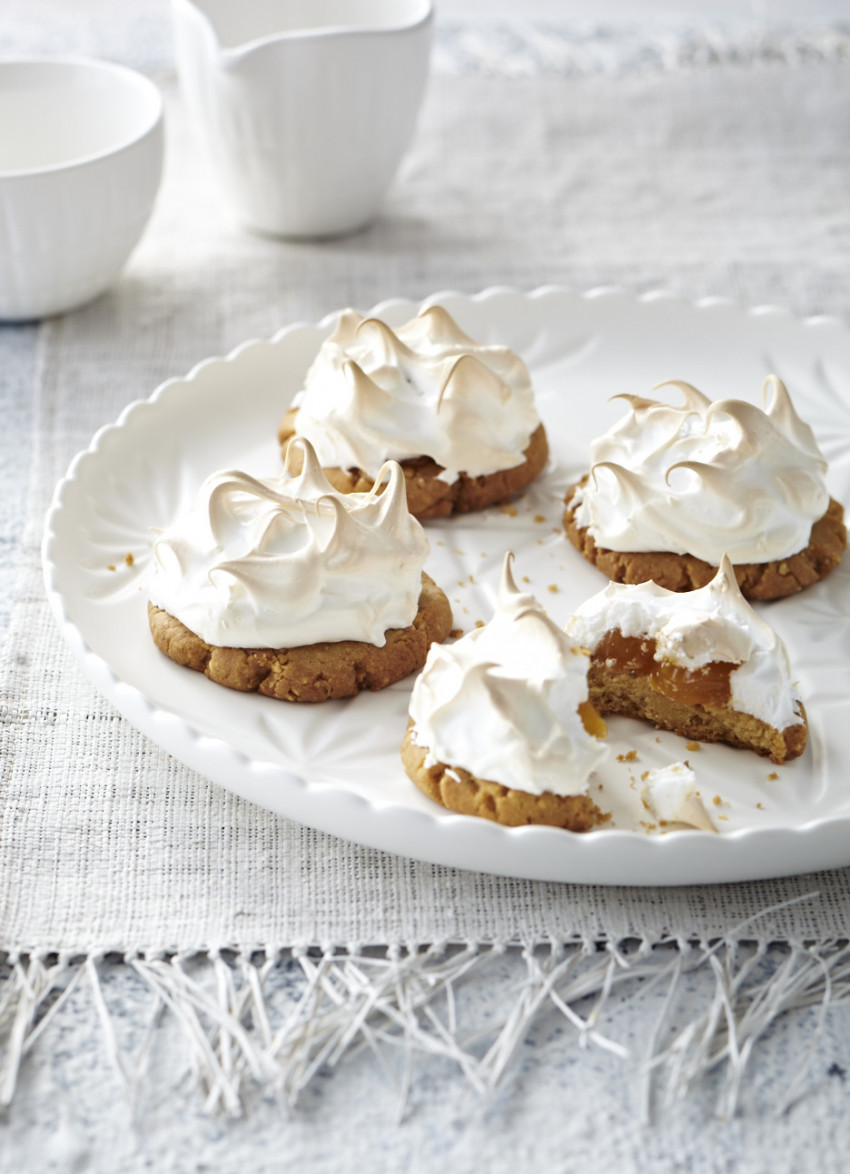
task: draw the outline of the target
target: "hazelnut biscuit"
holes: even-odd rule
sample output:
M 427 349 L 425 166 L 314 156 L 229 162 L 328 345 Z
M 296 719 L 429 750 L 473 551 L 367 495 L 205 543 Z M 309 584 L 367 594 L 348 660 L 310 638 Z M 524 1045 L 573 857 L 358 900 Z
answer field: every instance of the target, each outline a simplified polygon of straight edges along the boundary
M 543 470 L 548 459 L 549 449 L 544 427 L 541 423 L 531 436 L 524 453 L 524 460 L 514 467 L 488 474 L 472 477 L 462 471 L 451 484 L 439 478 L 443 468 L 427 456 L 399 461 L 405 477 L 408 507 L 411 513 L 420 520 L 473 511 L 501 502 L 525 489 Z M 324 474 L 338 493 L 368 492 L 374 484 L 373 478 L 359 469 L 324 468 Z M 290 409 L 283 418 L 278 431 L 282 455 L 285 460 L 291 441 L 295 438 L 297 409 Z M 294 474 L 298 473 L 297 458 L 289 462 Z
M 443 764 L 425 765 L 429 750 L 413 742 L 411 722 L 402 744 L 401 755 L 406 772 L 417 787 L 429 798 L 456 813 L 482 817 L 507 826 L 522 826 L 532 824 L 548 825 L 576 832 L 587 831 L 609 819 L 587 795 L 557 795 L 552 793 L 534 794 L 510 788 L 495 782 L 479 779 L 462 768 Z
M 843 506 L 831 498 L 827 511 L 812 527 L 809 544 L 802 550 L 785 558 L 763 563 L 741 563 L 735 565 L 735 574 L 742 593 L 747 599 L 764 601 L 778 599 L 797 593 L 828 575 L 840 562 L 847 540 Z M 566 493 L 564 523 L 567 536 L 581 554 L 615 583 L 635 584 L 651 580 L 669 590 L 683 592 L 701 588 L 711 581 L 717 571 L 716 567 L 692 555 L 667 552 L 621 552 L 598 547 L 587 529 L 578 526 L 575 520 L 576 506 L 573 502 L 576 490 L 588 480 L 586 476 Z
M 384 646 L 351 640 L 317 643 L 285 649 L 257 648 L 231 648 L 209 645 L 168 612 L 148 603 L 150 629 L 156 646 L 174 662 L 205 674 L 210 680 L 235 690 L 258 693 L 281 700 L 315 702 L 352 696 L 363 690 L 380 690 L 423 667 L 430 643 L 444 641 L 452 629 L 453 619 L 450 605 L 443 591 L 423 572 L 419 609 L 411 625 L 405 628 L 388 630 Z
M 687 739 L 702 742 L 720 742 L 770 758 L 777 765 L 801 756 L 805 749 L 808 736 L 808 725 L 802 701 L 796 704 L 799 722 L 779 730 L 759 718 L 735 709 L 732 705 L 686 704 L 664 693 L 653 680 L 634 671 L 617 671 L 603 655 L 594 654 L 591 658 L 588 679 L 590 700 L 599 713 L 605 715 L 615 714 L 651 722 L 657 728 L 667 730 Z

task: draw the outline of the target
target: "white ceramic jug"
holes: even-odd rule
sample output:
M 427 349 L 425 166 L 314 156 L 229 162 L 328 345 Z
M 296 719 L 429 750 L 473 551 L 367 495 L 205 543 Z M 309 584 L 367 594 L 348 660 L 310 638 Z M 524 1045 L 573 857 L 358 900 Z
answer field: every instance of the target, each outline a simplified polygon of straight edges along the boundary
M 427 78 L 433 18 L 432 0 L 173 0 L 176 55 L 181 84 L 191 113 L 207 143 L 217 173 L 237 213 L 248 226 L 265 233 L 296 237 L 344 234 L 372 221 L 412 137 Z

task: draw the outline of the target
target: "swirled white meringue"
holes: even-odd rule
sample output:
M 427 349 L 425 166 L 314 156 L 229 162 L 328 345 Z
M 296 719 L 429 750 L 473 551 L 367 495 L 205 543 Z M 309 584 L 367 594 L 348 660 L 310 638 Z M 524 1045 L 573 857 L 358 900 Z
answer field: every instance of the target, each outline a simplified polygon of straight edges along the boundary
M 597 546 L 617 551 L 664 551 L 695 556 L 717 566 L 724 552 L 736 563 L 773 561 L 797 553 L 808 545 L 812 524 L 825 513 L 830 500 L 823 477 L 827 467 L 810 428 L 798 418 L 783 382 L 771 375 L 763 385 L 764 410 L 740 400 L 711 401 L 685 382 L 670 381 L 683 392 L 684 404 L 678 407 L 626 394 L 631 411 L 590 447 L 591 476 L 574 498 L 577 525 L 588 529 Z
M 715 661 L 739 665 L 730 673 L 731 707 L 753 716 L 780 730 L 796 724 L 801 720 L 797 707 L 800 695 L 792 676 L 787 650 L 779 635 L 757 614 L 740 592 L 730 560 L 722 555 L 716 577 L 703 588 L 685 593 L 671 592 L 650 581 L 635 585 L 609 583 L 603 590 L 582 603 L 566 624 L 567 636 L 593 653 L 607 631 L 618 630 L 626 637 L 649 637 L 656 641 L 655 658 L 693 671 Z
M 153 603 L 169 612 L 209 644 L 228 647 L 291 648 L 324 641 L 359 640 L 383 647 L 387 629 L 408 627 L 417 613 L 422 569 L 430 549 L 422 527 L 407 509 L 404 476 L 398 464 L 390 463 L 379 473 L 377 485 L 389 478 L 385 493 L 340 494 L 329 485 L 308 443 L 299 441 L 304 467 L 299 477 L 290 476 L 288 465 L 282 477 L 260 481 L 237 469 L 214 473 L 203 484 L 192 509 L 155 543 L 155 571 L 149 594 Z
M 518 591 L 506 556 L 496 611 L 489 623 L 466 634 L 453 645 L 432 645 L 424 667 L 414 685 L 410 703 L 414 742 L 430 750 L 425 764 L 440 762 L 465 769 L 477 777 L 534 794 L 576 795 L 586 793 L 588 776 L 609 753 L 606 745 L 586 732 L 577 708 L 588 698 L 587 676 L 588 658 L 545 614 L 534 596 Z
M 296 433 L 310 440 L 323 467 L 358 468 L 374 477 L 386 459 L 404 460 L 427 456 L 444 468 L 440 478 L 453 483 L 461 470 L 474 477 L 514 467 L 522 463 L 531 435 L 539 425 L 529 373 L 521 359 L 507 347 L 479 344 L 468 337 L 441 306 L 430 306 L 395 331 L 377 318 L 364 318 L 352 309 L 343 310 L 334 331 L 321 347 L 306 377 L 304 390 L 297 399 Z

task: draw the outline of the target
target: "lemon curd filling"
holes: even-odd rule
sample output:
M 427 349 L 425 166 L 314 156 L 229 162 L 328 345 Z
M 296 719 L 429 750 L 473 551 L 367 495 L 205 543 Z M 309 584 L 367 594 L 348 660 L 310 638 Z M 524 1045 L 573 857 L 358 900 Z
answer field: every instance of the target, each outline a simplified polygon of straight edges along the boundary
M 602 663 L 618 674 L 647 678 L 652 687 L 673 701 L 690 706 L 699 705 L 710 708 L 729 706 L 731 700 L 730 674 L 739 666 L 732 662 L 713 661 L 693 670 L 664 659 L 656 659 L 656 640 L 651 637 L 624 636 L 618 628 L 606 633 L 593 654 L 593 662 Z

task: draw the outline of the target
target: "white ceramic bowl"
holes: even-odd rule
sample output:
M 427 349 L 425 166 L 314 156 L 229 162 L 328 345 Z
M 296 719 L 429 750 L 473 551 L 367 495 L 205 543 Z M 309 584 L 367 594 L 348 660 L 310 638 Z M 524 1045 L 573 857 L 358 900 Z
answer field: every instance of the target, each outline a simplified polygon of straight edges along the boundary
M 33 319 L 69 310 L 92 300 L 112 284 L 141 236 L 150 215 L 161 178 L 163 151 L 163 102 L 158 88 L 146 78 L 124 67 L 89 60 L 59 58 L 0 62 L 0 320 Z

